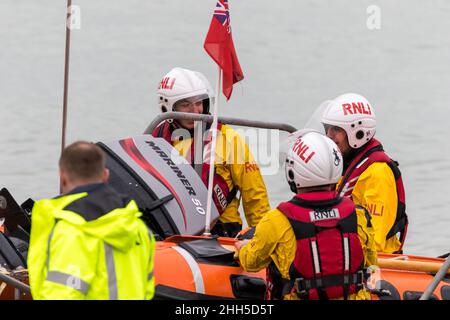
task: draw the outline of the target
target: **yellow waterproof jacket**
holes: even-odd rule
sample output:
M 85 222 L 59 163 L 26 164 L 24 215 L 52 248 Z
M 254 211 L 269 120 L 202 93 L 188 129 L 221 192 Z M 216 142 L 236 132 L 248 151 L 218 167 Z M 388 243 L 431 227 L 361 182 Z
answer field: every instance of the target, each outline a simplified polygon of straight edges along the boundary
M 217 136 L 215 162 L 216 173 L 224 179 L 229 189 L 237 188 L 240 193 L 240 198 L 235 197 L 228 205 L 219 218 L 223 223 L 230 223 L 235 222 L 243 224 L 238 210 L 241 198 L 246 219 L 249 227 L 256 226 L 265 213 L 270 210 L 270 206 L 265 184 L 258 165 L 255 161 L 247 145 L 240 135 L 233 129 L 226 125 L 222 125 L 220 132 Z M 174 147 L 185 157 L 189 160 L 191 156 L 190 154 L 192 139 L 184 139 L 173 143 Z M 209 153 L 206 150 L 205 154 Z
M 254 236 L 249 243 L 242 247 L 239 252 L 239 258 L 241 266 L 248 272 L 255 272 L 268 267 L 272 260 L 284 279 L 290 279 L 289 270 L 294 260 L 296 251 L 296 242 L 295 235 L 290 223 L 284 214 L 279 209 L 273 209 L 263 217 L 257 226 Z M 364 267 L 368 267 L 377 264 L 377 254 L 375 248 L 373 231 L 363 209 L 357 209 L 358 234 L 362 247 L 364 255 Z M 366 290 L 362 289 L 358 293 L 350 295 L 347 299 L 358 300 L 370 299 L 370 295 Z M 292 300 L 298 299 L 295 294 L 288 294 L 283 299 Z
M 356 205 L 360 205 L 368 209 L 371 215 L 371 219 L 375 235 L 375 243 L 377 252 L 392 253 L 397 252 L 401 246 L 399 239 L 395 235 L 387 240 L 386 237 L 388 233 L 394 224 L 397 214 L 398 199 L 397 196 L 396 183 L 394 175 L 388 164 L 381 162 L 375 162 L 368 167 L 359 177 L 351 194 L 351 198 Z
M 111 189 L 103 185 L 90 185 L 91 191 L 78 191 L 59 198 L 39 200 L 35 203 L 32 213 L 32 224 L 28 257 L 28 267 L 31 290 L 34 299 L 103 299 L 151 299 L 154 294 L 153 261 L 155 244 L 153 236 L 140 218 L 141 214 L 135 202 L 126 200 Z

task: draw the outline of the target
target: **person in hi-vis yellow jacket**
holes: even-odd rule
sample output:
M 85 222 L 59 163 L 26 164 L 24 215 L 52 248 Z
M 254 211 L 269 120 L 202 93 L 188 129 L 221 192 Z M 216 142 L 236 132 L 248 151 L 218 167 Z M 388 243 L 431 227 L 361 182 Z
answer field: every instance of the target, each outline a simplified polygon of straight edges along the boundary
M 29 251 L 27 261 L 30 285 L 33 299 L 42 300 L 105 300 L 130 299 L 135 300 L 152 299 L 154 295 L 153 261 L 155 249 L 155 238 L 140 218 L 141 214 L 134 200 L 118 193 L 106 185 L 109 173 L 105 166 L 105 157 L 102 150 L 93 143 L 83 142 L 76 142 L 63 150 L 60 160 L 60 173 L 63 195 L 52 199 L 43 199 L 36 202 L 33 208 Z

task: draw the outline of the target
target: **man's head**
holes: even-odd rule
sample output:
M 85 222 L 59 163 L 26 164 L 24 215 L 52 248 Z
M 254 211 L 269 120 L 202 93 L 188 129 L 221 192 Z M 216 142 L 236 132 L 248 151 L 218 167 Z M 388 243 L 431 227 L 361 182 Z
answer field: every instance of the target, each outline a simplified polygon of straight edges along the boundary
M 371 140 L 374 136 L 376 131 L 376 118 L 373 108 L 366 98 L 358 94 L 348 93 L 337 97 L 329 102 L 322 115 L 322 120 L 327 136 L 331 138 L 338 146 L 344 157 L 351 153 L 353 149 L 357 149 L 361 147 Z
M 62 192 L 66 193 L 79 186 L 95 183 L 106 183 L 109 177 L 109 171 L 105 166 L 105 156 L 103 151 L 98 146 L 93 143 L 84 141 L 78 141 L 66 147 L 63 151 L 59 159 L 60 179 L 60 183 L 62 188 Z
M 331 139 L 317 132 L 307 132 L 297 138 L 288 151 L 285 166 L 286 179 L 292 191 L 296 193 L 303 191 L 315 189 L 329 189 L 334 190 L 334 186 L 338 181 L 342 174 L 343 166 L 343 159 L 338 147 Z
M 162 78 L 157 91 L 159 106 L 162 112 L 172 111 L 205 114 L 209 114 L 209 108 L 214 100 L 214 93 L 208 81 L 204 75 L 199 72 L 181 68 L 174 68 Z M 185 129 L 193 129 L 195 122 L 188 120 L 177 120 L 178 124 Z

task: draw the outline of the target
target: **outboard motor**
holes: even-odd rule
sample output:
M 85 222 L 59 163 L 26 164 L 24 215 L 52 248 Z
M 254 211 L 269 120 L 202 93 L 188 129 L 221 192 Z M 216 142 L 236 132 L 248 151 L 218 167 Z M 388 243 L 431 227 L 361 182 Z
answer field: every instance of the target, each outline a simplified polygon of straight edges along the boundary
M 207 190 L 201 179 L 190 164 L 171 145 L 161 138 L 156 138 L 150 135 L 142 135 L 129 138 L 107 142 L 101 142 L 97 143 L 107 154 L 106 165 L 110 172 L 109 184 L 120 193 L 127 194 L 136 201 L 143 214 L 143 219 L 160 240 L 176 234 L 191 235 L 199 235 L 203 233 L 205 225 Z M 212 203 L 211 222 L 215 222 L 219 216 L 218 210 Z

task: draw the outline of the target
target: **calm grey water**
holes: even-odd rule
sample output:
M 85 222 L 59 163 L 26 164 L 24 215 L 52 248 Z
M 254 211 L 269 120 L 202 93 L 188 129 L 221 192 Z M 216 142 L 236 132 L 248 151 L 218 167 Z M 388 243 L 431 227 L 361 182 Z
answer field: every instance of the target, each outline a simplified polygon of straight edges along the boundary
M 284 0 L 279 2 L 263 0 L 230 1 L 231 17 L 235 44 L 246 79 L 236 86 L 231 101 L 221 105 L 221 115 L 285 122 L 300 128 L 321 102 L 345 92 L 358 92 L 368 97 L 375 109 L 379 123 L 377 133 L 391 156 L 400 162 L 407 194 L 407 209 L 411 219 L 406 252 L 415 254 L 438 255 L 449 251 L 450 199 L 447 185 L 450 180 L 450 153 L 447 141 L 450 131 L 448 124 L 450 93 L 450 1 L 440 0 L 351 1 Z M 195 69 L 206 74 L 214 85 L 217 68 L 203 50 L 202 46 L 211 18 L 215 0 L 172 0 L 160 1 L 116 0 L 73 0 L 81 9 L 81 30 L 73 30 L 71 61 L 68 142 L 80 139 L 99 141 L 140 134 L 157 113 L 155 90 L 161 76 L 175 65 Z M 58 192 L 57 161 L 60 149 L 66 0 L 0 0 L 0 186 L 7 186 L 18 200 L 53 196 Z M 277 174 L 265 176 L 272 206 L 291 196 L 282 169 Z M 381 8 L 381 30 L 368 30 L 366 23 L 369 16 L 365 11 L 371 4 Z

